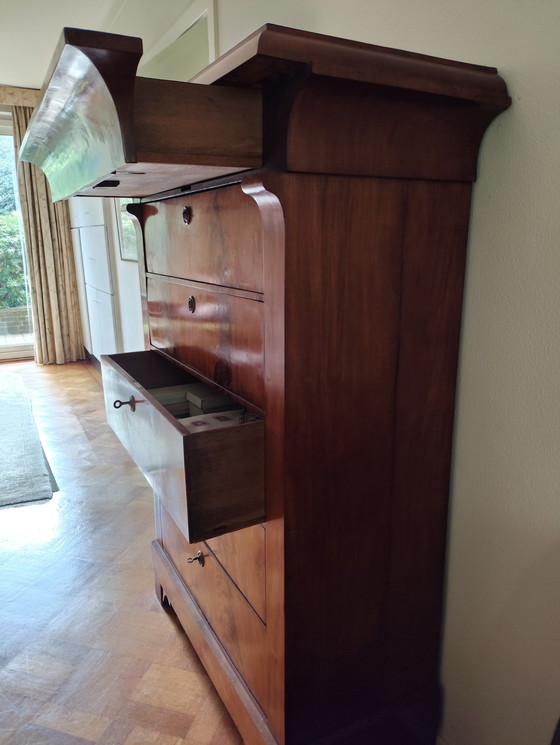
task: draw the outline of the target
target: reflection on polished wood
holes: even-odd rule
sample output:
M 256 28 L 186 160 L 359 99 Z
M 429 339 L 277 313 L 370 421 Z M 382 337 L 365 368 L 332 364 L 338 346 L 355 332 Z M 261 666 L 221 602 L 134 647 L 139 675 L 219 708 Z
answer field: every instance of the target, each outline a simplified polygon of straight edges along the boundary
M 112 197 L 137 197 L 256 167 L 262 166 L 261 97 L 260 91 L 204 86 L 173 81 L 162 81 L 136 77 L 136 69 L 142 53 L 142 41 L 137 38 L 64 27 L 28 132 L 22 144 L 21 159 L 35 164 L 46 173 L 54 201 L 71 196 L 87 184 L 92 195 Z M 102 144 L 102 153 L 91 147 L 93 142 Z
M 243 403 L 250 402 L 264 411 L 264 384 L 263 367 L 264 363 L 263 312 L 262 296 L 255 294 L 249 303 L 248 298 L 238 296 L 234 290 L 218 288 L 214 290 L 201 283 L 170 279 L 149 275 L 147 281 L 147 294 L 152 346 L 162 351 L 238 397 Z M 194 311 L 190 312 L 187 305 L 190 297 L 194 302 Z
M 101 385 L 94 370 L 85 363 L 41 367 L 29 362 L 0 364 L 0 381 L 20 373 L 32 401 L 38 428 L 60 490 L 49 503 L 0 509 L 0 745 L 20 745 L 241 745 L 241 740 L 174 615 L 164 613 L 154 594 L 149 545 L 154 533 L 151 489 L 105 422 Z

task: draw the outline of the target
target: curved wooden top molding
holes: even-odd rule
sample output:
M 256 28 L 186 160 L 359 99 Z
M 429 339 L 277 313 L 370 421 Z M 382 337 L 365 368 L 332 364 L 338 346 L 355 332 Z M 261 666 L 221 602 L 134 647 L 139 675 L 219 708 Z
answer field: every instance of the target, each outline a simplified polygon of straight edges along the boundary
M 498 76 L 495 68 L 448 60 L 284 27 L 268 23 L 206 68 L 195 78 L 196 82 L 210 83 L 217 82 L 245 85 L 261 82 L 263 73 L 269 77 L 274 67 L 279 72 L 295 63 L 308 65 L 313 74 L 466 99 L 507 108 L 511 102 L 504 81 Z
M 408 179 L 472 182 L 476 180 L 480 143 L 490 123 L 503 109 L 494 105 L 410 90 L 310 75 L 296 91 L 284 121 L 284 129 L 271 147 L 282 170 L 314 173 Z M 279 127 L 282 118 L 278 113 L 276 120 Z
M 264 91 L 265 159 L 268 165 L 279 170 L 314 173 L 473 182 L 476 178 L 478 153 L 481 140 L 490 122 L 511 103 L 505 83 L 494 68 L 441 59 L 267 24 L 202 72 L 195 80 L 238 86 L 262 86 Z
M 54 200 L 68 196 L 84 186 L 84 179 L 94 180 L 100 178 L 134 157 L 133 110 L 133 89 L 137 66 L 142 54 L 142 41 L 136 38 L 64 28 L 41 92 L 41 99 L 32 119 L 20 150 L 20 159 L 39 166 L 48 177 Z M 92 162 L 92 146 L 94 142 L 103 143 L 103 147 L 97 148 Z
M 261 97 L 259 92 L 148 79 L 136 77 L 136 69 L 142 53 L 142 42 L 138 38 L 67 28 L 63 32 L 41 93 L 41 98 L 21 147 L 20 159 L 37 165 L 46 173 L 54 201 L 79 193 L 109 196 L 142 197 L 195 182 L 257 167 L 262 164 Z
M 135 77 L 143 46 L 137 38 L 65 28 L 21 152 L 21 158 L 39 166 L 47 174 L 54 200 L 80 193 L 102 196 L 144 197 L 263 167 L 273 170 L 348 175 L 474 181 L 480 140 L 492 119 L 511 104 L 504 82 L 493 68 L 440 59 L 268 24 L 207 68 L 191 84 Z

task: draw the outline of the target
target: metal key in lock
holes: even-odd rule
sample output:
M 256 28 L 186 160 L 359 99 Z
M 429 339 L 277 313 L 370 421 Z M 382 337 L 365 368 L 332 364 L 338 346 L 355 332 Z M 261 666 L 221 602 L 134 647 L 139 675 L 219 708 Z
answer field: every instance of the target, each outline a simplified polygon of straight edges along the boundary
M 205 563 L 204 556 L 201 550 L 199 550 L 196 555 L 197 556 L 187 558 L 187 563 L 191 564 L 195 562 L 199 562 L 200 566 L 204 566 Z

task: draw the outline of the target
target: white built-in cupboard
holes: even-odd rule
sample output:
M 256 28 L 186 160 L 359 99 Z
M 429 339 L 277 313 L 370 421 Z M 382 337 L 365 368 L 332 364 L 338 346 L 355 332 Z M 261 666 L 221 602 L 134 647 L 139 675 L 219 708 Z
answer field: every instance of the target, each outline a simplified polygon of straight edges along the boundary
M 121 234 L 118 202 L 100 197 L 73 197 L 69 201 L 71 228 L 75 259 L 84 343 L 86 350 L 97 359 L 102 355 L 144 349 L 144 344 L 140 294 L 137 262 L 121 259 Z

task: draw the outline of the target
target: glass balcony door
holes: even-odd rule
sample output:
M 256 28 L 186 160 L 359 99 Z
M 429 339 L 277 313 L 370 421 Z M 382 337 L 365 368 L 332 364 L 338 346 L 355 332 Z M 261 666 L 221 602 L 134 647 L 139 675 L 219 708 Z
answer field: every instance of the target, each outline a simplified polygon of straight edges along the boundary
M 27 272 L 25 260 L 24 241 L 17 195 L 15 172 L 15 157 L 11 121 L 10 107 L 0 107 L 0 360 L 24 358 L 33 356 L 33 333 Z

